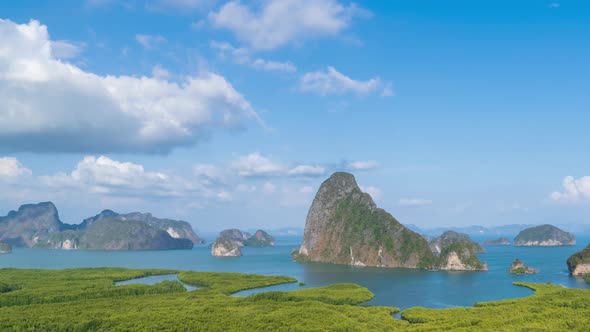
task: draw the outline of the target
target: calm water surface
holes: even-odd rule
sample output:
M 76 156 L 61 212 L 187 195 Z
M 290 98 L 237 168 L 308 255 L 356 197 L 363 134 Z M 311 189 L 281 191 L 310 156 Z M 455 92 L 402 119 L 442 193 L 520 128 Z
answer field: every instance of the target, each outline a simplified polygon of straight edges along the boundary
M 235 258 L 219 258 L 210 256 L 210 249 L 205 246 L 196 247 L 192 250 L 118 252 L 96 251 L 68 251 L 15 248 L 12 254 L 0 255 L 0 267 L 33 268 L 46 268 L 59 269 L 63 268 L 112 266 L 134 268 L 164 268 L 200 271 L 223 271 L 292 276 L 305 283 L 307 288 L 343 282 L 353 282 L 369 288 L 377 296 L 367 304 L 393 306 L 403 309 L 416 306 L 439 308 L 462 306 L 470 306 L 477 302 L 526 296 L 532 294 L 531 290 L 511 285 L 515 281 L 538 282 L 550 282 L 568 287 L 589 288 L 581 278 L 569 277 L 565 261 L 570 255 L 583 248 L 590 242 L 590 238 L 578 238 L 579 245 L 570 247 L 547 247 L 529 248 L 506 246 L 488 246 L 480 258 L 488 263 L 489 272 L 432 272 L 416 270 L 348 267 L 329 264 L 297 264 L 290 259 L 290 252 L 298 245 L 294 242 L 278 241 L 278 246 L 271 248 L 243 248 L 244 257 Z M 514 276 L 507 273 L 510 263 L 516 258 L 520 258 L 529 266 L 539 269 L 540 273 L 533 275 Z M 289 290 L 302 288 L 296 284 L 269 287 L 263 290 Z M 152 277 L 149 282 L 167 279 L 175 279 L 173 275 L 164 277 Z M 244 296 L 261 290 L 248 290 L 236 295 Z

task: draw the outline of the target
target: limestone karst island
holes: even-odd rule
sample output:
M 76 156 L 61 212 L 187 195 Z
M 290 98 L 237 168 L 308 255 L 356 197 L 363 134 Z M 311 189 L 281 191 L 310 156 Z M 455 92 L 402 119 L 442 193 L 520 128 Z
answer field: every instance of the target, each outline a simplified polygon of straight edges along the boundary
M 74 0 L 0 0 L 0 332 L 447 332 L 589 332 L 590 324 L 590 0 Z

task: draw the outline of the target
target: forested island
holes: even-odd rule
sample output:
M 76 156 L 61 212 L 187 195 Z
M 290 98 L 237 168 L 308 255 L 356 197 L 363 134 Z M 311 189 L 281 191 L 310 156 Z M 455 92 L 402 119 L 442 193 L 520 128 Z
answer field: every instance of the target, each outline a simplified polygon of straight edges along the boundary
M 188 222 L 176 220 L 157 218 L 148 213 L 136 213 L 120 214 L 110 210 L 105 210 L 95 216 L 85 219 L 79 224 L 68 224 L 61 221 L 56 207 L 51 201 L 42 203 L 22 205 L 17 211 L 10 211 L 7 216 L 0 217 L 0 240 L 11 246 L 22 247 L 73 250 L 81 249 L 92 250 L 153 250 L 190 249 L 195 245 L 205 242 L 197 236 Z
M 403 225 L 385 210 L 377 207 L 371 196 L 361 190 L 352 174 L 344 172 L 336 172 L 321 184 L 308 213 L 304 233 L 303 242 L 298 250 L 293 253 L 294 260 L 301 262 L 319 262 L 372 267 L 397 267 L 436 270 L 462 270 L 483 271 L 487 270 L 487 265 L 479 261 L 477 254 L 483 251 L 480 245 L 472 241 L 468 236 L 454 232 L 447 232 L 436 238 L 430 243 L 423 237 Z

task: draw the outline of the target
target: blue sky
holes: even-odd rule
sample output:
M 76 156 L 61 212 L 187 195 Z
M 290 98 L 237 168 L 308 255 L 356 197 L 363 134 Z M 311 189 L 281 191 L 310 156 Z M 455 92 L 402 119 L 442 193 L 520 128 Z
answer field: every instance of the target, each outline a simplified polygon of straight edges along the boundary
M 140 210 L 160 216 L 189 220 L 199 231 L 210 232 L 229 227 L 252 228 L 304 227 L 306 212 L 320 183 L 335 170 L 353 171 L 360 185 L 400 221 L 425 227 L 527 223 L 589 224 L 590 188 L 588 142 L 590 67 L 590 4 L 584 1 L 341 1 L 337 0 L 301 1 L 132 0 L 24 1 L 0 3 L 0 39 L 0 97 L 7 102 L 0 109 L 0 211 L 4 213 L 24 203 L 51 200 L 57 204 L 64 221 L 74 223 L 107 207 L 122 212 Z

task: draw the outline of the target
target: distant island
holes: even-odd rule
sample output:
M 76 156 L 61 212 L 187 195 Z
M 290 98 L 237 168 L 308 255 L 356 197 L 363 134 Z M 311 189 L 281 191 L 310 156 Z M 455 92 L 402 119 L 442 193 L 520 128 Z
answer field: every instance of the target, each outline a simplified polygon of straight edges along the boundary
M 213 256 L 225 257 L 238 256 L 242 256 L 241 247 L 247 246 L 254 247 L 259 247 L 274 246 L 275 242 L 274 238 L 264 231 L 262 230 L 258 230 L 252 235 L 249 233 L 240 231 L 239 229 L 229 229 L 221 232 L 218 237 L 212 245 L 211 252 Z
M 150 250 L 191 249 L 194 244 L 204 243 L 194 232 L 190 224 L 184 221 L 157 218 L 148 213 L 139 213 L 119 214 L 110 210 L 105 210 L 93 217 L 88 218 L 79 224 L 66 224 L 61 221 L 56 206 L 50 202 L 23 205 L 16 211 L 10 211 L 6 217 L 0 217 L 0 240 L 13 246 L 22 247 L 74 250 L 78 249 L 93 250 Z
M 12 252 L 12 247 L 8 244 L 4 242 L 0 242 L 0 254 L 7 254 Z
M 568 246 L 576 244 L 576 239 L 574 235 L 564 231 L 554 226 L 546 224 L 525 229 L 518 234 L 514 239 L 514 246 Z
M 490 245 L 494 246 L 505 245 L 511 245 L 511 241 L 508 238 L 502 237 L 495 239 L 489 239 L 484 241 L 484 245 Z
M 425 238 L 404 226 L 386 211 L 377 207 L 370 195 L 361 191 L 353 175 L 345 172 L 336 172 L 321 184 L 308 213 L 304 233 L 304 238 L 299 250 L 293 252 L 293 258 L 300 262 L 321 262 L 359 266 L 460 270 L 483 270 L 484 268 L 475 255 L 479 249 L 463 236 L 455 236 L 451 233 L 433 241 L 439 241 L 438 250 L 431 250 L 431 246 Z
M 513 261 L 510 267 L 509 272 L 512 274 L 534 274 L 538 273 L 538 270 L 534 268 L 526 266 L 523 261 L 519 260 L 521 259 L 515 259 L 517 260 Z

